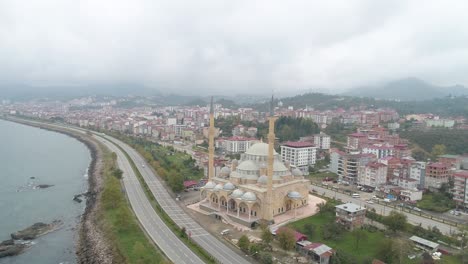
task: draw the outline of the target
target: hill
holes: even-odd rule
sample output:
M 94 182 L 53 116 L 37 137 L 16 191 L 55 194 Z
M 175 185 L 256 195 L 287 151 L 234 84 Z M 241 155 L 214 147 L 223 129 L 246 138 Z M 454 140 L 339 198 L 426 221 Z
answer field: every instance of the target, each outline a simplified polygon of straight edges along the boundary
M 468 89 L 462 85 L 446 86 L 437 86 L 416 78 L 411 77 L 394 81 L 378 86 L 357 87 L 342 94 L 344 95 L 364 97 L 371 97 L 381 99 L 408 101 L 418 101 L 427 100 L 449 96 L 464 95 L 468 95 Z

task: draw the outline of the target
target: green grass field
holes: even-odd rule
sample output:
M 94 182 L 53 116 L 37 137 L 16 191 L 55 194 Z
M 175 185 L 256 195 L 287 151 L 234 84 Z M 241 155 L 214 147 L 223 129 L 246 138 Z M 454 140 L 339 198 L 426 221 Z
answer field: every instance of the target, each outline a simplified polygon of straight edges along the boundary
M 332 214 L 318 214 L 311 217 L 300 220 L 291 224 L 290 227 L 298 231 L 307 235 L 309 241 L 323 243 L 335 249 L 339 249 L 347 253 L 356 257 L 360 261 L 376 256 L 378 242 L 384 238 L 384 233 L 379 231 L 377 232 L 373 232 L 365 231 L 367 235 L 367 239 L 359 242 L 359 247 L 356 249 L 355 241 L 350 232 L 345 232 L 338 240 L 325 240 L 322 236 L 322 226 L 328 223 L 335 221 L 335 216 Z M 312 223 L 315 227 L 313 234 L 311 234 L 306 232 L 304 226 L 307 223 Z
M 421 200 L 416 204 L 419 208 L 428 210 L 436 212 L 445 212 L 451 209 L 455 208 L 455 202 L 452 200 L 441 194 L 437 193 L 427 193 L 429 194 L 424 194 L 422 200 Z

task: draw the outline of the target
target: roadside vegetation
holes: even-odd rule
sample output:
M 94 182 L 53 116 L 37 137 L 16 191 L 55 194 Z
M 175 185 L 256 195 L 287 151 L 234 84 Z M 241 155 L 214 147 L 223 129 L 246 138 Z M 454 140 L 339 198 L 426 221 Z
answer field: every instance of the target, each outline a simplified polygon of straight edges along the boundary
M 160 250 L 153 245 L 140 227 L 137 219 L 131 210 L 127 199 L 122 191 L 122 187 L 120 181 L 122 174 L 121 170 L 117 168 L 116 161 L 116 154 L 103 149 L 103 169 L 104 185 L 102 195 L 102 207 L 97 216 L 108 241 L 115 250 L 115 261 L 118 263 L 170 263 Z
M 145 139 L 132 137 L 113 132 L 106 132 L 109 134 L 125 142 L 135 148 L 155 170 L 158 174 L 168 185 L 175 194 L 184 190 L 183 182 L 186 180 L 200 180 L 203 176 L 203 169 L 198 168 L 193 158 L 189 154 L 177 151 L 175 151 L 173 147 L 165 147 L 157 143 L 151 142 Z

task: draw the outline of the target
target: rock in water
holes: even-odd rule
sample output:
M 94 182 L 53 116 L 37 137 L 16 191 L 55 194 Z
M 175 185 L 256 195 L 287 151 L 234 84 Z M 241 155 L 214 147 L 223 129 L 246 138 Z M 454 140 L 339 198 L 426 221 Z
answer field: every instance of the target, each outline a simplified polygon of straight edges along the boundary
M 62 222 L 59 220 L 54 220 L 53 222 L 49 224 L 41 223 L 41 222 L 33 224 L 33 225 L 23 230 L 11 234 L 11 238 L 17 240 L 31 240 L 36 238 L 37 237 L 52 231 L 56 229 L 60 226 Z
M 27 248 L 30 246 L 26 244 L 15 244 L 15 241 L 11 239 L 10 240 L 6 240 L 1 242 L 0 245 L 0 258 L 9 256 L 13 256 L 17 255 L 21 253 Z
M 55 185 L 42 184 L 40 184 L 35 187 L 42 189 L 48 188 L 53 186 Z

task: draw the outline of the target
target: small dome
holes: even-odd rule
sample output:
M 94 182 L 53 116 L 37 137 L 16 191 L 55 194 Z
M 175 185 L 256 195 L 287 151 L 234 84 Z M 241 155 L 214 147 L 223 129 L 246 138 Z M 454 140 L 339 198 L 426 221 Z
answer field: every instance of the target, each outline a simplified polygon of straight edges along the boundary
M 231 182 L 229 182 L 225 184 L 223 188 L 225 190 L 226 190 L 230 191 L 235 189 L 234 183 L 233 185 Z
M 250 192 L 247 192 L 243 194 L 241 198 L 242 200 L 249 201 L 256 201 L 256 195 L 254 193 Z
M 257 183 L 262 184 L 267 184 L 268 180 L 268 177 L 265 175 L 263 175 L 259 177 L 257 181 Z
M 260 165 L 261 170 L 262 169 L 267 168 L 267 164 L 264 162 L 263 161 Z
M 288 192 L 287 196 L 289 197 L 287 198 L 296 199 L 302 199 L 302 196 L 299 192 L 295 191 L 290 191 L 292 192 Z
M 214 187 L 214 191 L 218 191 L 223 189 L 223 185 L 222 184 L 218 184 Z
M 235 160 L 232 160 L 232 164 L 236 164 L 237 165 L 238 164 L 238 160 L 237 159 L 233 159 Z
M 242 161 L 237 168 L 238 170 L 253 171 L 258 170 L 258 168 L 255 162 L 251 160 L 244 160 L 246 161 Z
M 210 181 L 208 182 L 207 182 L 203 188 L 208 189 L 213 189 L 216 185 L 214 182 Z
M 222 168 L 219 174 L 220 176 L 224 176 L 225 177 L 229 176 L 230 172 L 231 172 L 230 168 L 229 168 L 225 166 L 225 167 Z
M 300 169 L 296 168 L 292 170 L 292 175 L 295 176 L 303 176 L 303 173 Z
M 242 190 L 238 189 L 236 189 L 236 191 L 235 189 L 231 195 L 231 197 L 236 198 L 240 198 L 244 193 Z

